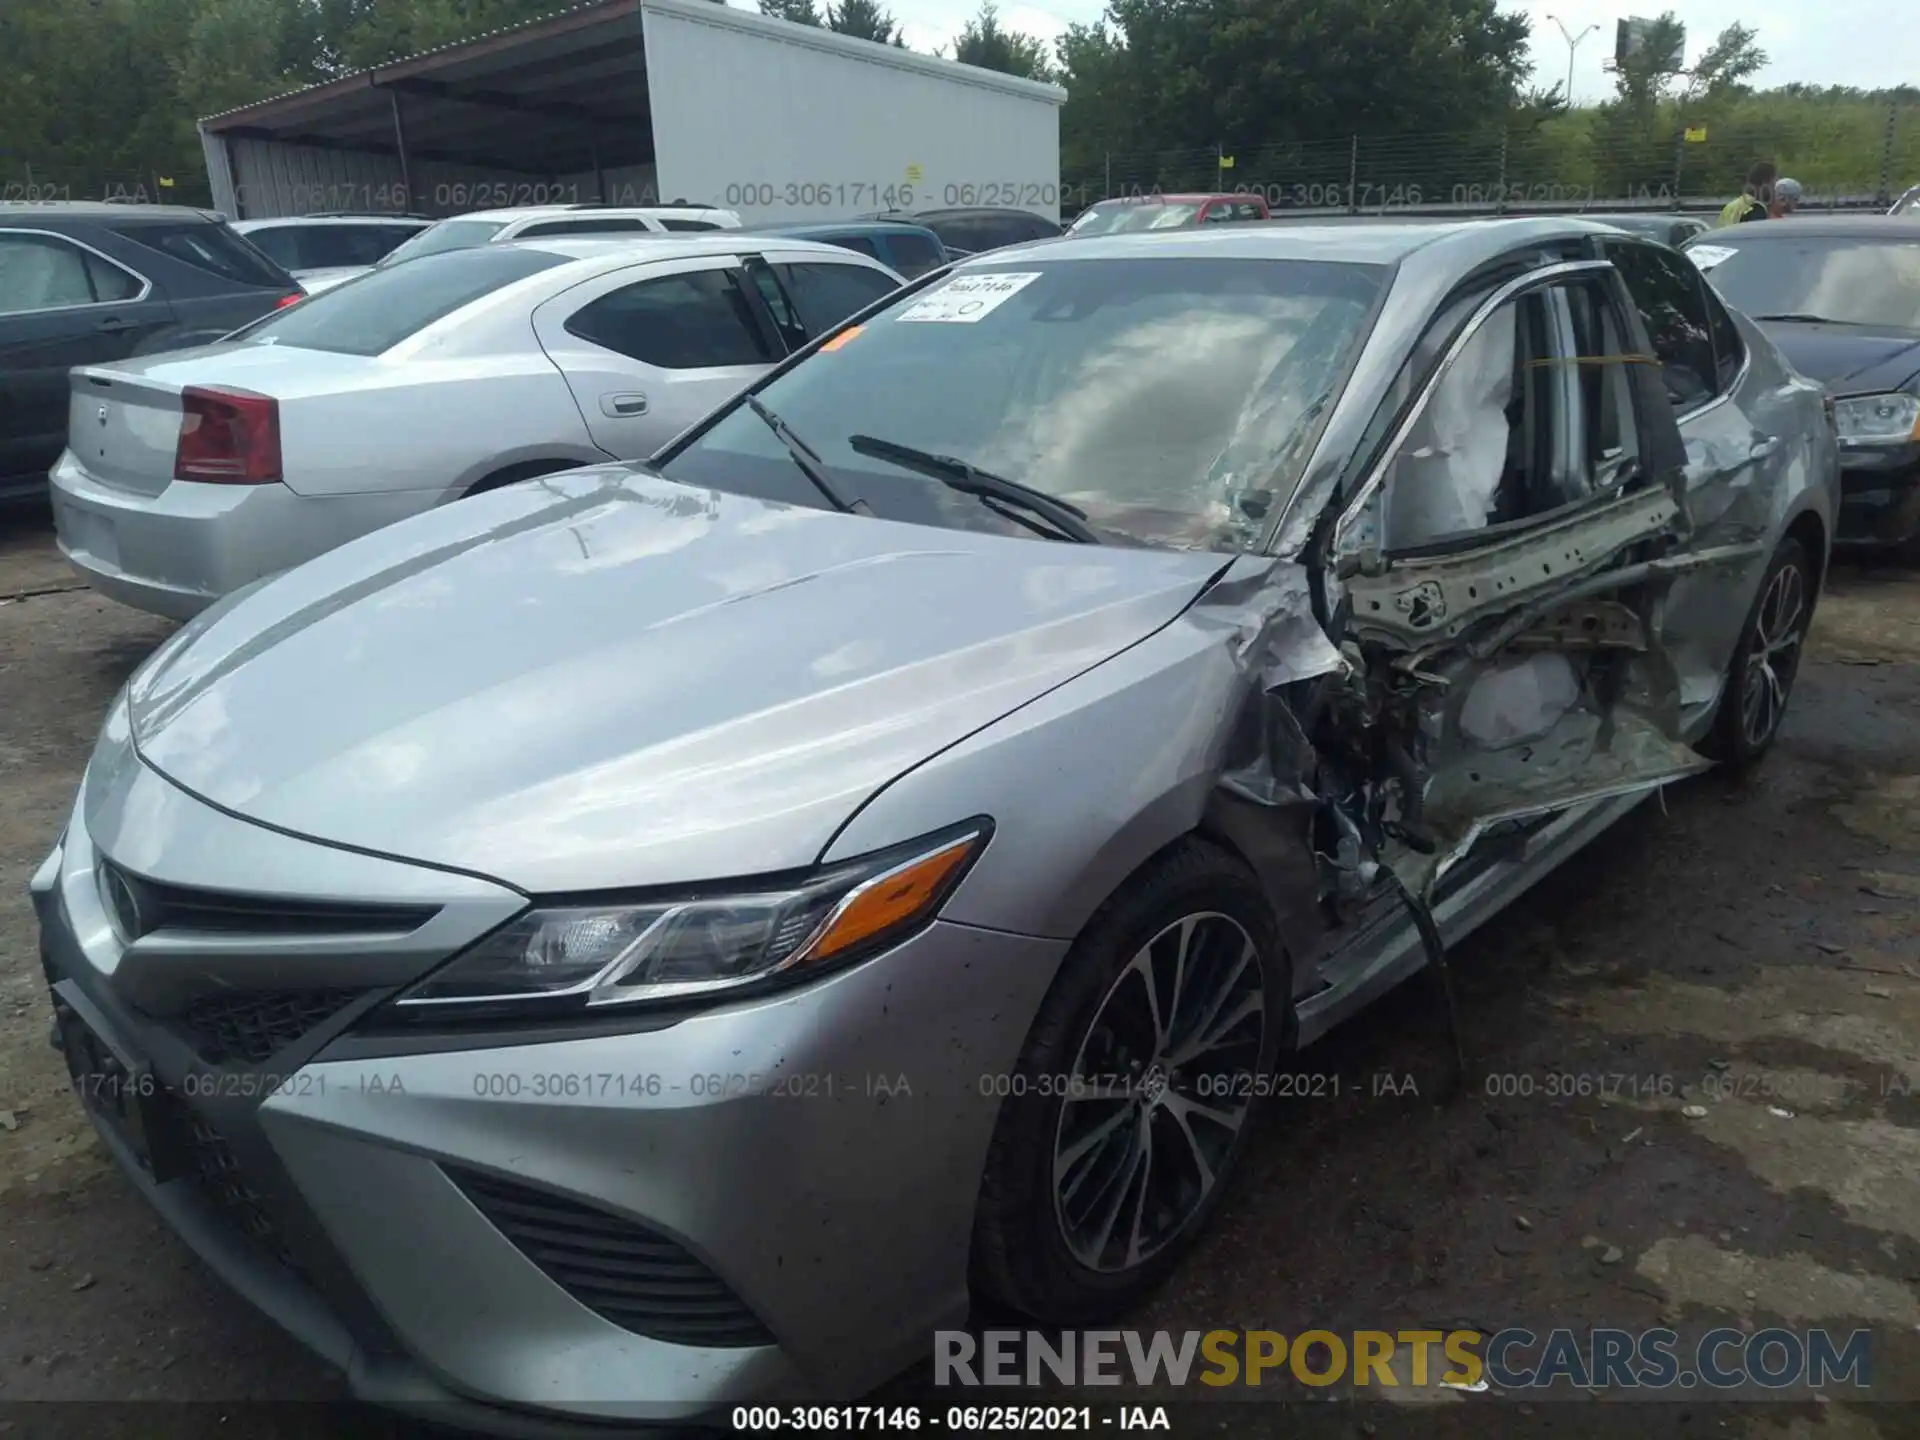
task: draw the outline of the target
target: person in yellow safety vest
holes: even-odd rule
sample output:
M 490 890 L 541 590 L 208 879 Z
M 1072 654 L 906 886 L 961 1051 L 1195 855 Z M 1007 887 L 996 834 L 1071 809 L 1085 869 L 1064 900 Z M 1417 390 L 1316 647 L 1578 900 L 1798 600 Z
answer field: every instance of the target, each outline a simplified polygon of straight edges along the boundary
M 1770 218 L 1774 186 L 1778 176 L 1777 166 L 1768 160 L 1755 163 L 1748 173 L 1745 192 L 1720 211 L 1716 228 Z

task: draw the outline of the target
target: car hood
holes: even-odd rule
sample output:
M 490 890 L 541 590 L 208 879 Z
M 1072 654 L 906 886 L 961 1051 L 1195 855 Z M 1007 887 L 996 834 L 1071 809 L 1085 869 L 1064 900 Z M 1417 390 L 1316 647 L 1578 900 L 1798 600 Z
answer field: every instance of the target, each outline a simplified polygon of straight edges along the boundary
M 856 808 L 900 773 L 1171 623 L 1228 563 L 1223 555 L 1078 545 L 939 529 L 771 503 L 678 485 L 637 467 L 610 465 L 524 482 L 385 528 L 215 606 L 161 648 L 128 686 L 130 720 L 141 757 L 184 789 L 237 815 L 313 839 L 483 875 L 537 894 L 700 881 L 809 866 Z M 928 814 L 928 830 L 968 817 Z
M 1867 393 L 1899 389 L 1920 372 L 1920 334 L 1904 329 L 1880 329 L 1848 325 L 1769 321 L 1759 323 L 1796 370 L 1838 395 Z

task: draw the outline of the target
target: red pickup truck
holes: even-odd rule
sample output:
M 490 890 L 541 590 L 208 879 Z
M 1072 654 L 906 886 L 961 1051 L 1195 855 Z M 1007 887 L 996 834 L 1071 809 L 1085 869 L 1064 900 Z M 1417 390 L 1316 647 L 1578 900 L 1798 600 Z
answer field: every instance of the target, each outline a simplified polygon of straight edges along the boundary
M 1169 194 L 1155 193 L 1145 196 L 1116 198 L 1100 201 L 1084 210 L 1067 229 L 1068 234 L 1077 236 L 1187 228 L 1206 224 L 1267 219 L 1271 215 L 1266 201 L 1256 193 L 1211 193 Z

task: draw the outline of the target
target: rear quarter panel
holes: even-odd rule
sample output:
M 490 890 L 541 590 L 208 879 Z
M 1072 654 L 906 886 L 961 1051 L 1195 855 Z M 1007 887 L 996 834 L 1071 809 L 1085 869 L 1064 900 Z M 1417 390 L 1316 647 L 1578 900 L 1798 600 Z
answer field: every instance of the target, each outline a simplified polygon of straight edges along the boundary
M 1698 571 L 1677 580 L 1669 596 L 1666 629 L 1681 669 L 1687 706 L 1702 706 L 1715 697 L 1775 548 L 1804 515 L 1816 518 L 1824 541 L 1813 559 L 1823 575 L 1838 505 L 1839 456 L 1820 387 L 1791 369 L 1768 338 L 1745 317 L 1733 312 L 1748 354 L 1746 369 L 1724 402 L 1680 422 L 1688 457 L 1688 503 L 1698 550 L 1747 547 L 1751 555 L 1737 564 Z
M 298 494 L 315 497 L 384 491 L 441 492 L 450 499 L 492 473 L 531 460 L 546 460 L 584 464 L 609 458 L 594 446 L 563 379 L 542 355 L 408 362 L 350 388 L 283 399 L 280 408 L 286 484 Z

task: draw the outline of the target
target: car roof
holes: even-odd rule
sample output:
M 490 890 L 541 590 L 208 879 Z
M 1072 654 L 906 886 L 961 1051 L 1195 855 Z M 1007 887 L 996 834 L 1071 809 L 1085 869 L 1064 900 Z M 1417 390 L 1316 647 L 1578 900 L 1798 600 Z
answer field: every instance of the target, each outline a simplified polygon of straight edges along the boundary
M 1674 212 L 1615 211 L 1611 212 L 1580 212 L 1580 218 L 1614 224 L 1624 220 L 1639 220 L 1674 223 L 1689 222 L 1711 224 L 1711 216 Z
M 800 238 L 770 237 L 743 229 L 715 232 L 598 238 L 589 236 L 539 237 L 506 241 L 501 245 L 552 254 L 570 260 L 594 260 L 638 257 L 648 261 L 733 254 L 760 239 L 777 238 L 781 247 L 829 256 L 838 261 L 870 259 L 840 247 Z
M 613 218 L 638 217 L 664 217 L 715 212 L 719 207 L 705 205 L 669 204 L 642 206 L 613 206 L 564 204 L 516 207 L 472 211 L 443 218 L 447 220 L 485 220 L 510 224 L 525 220 L 594 216 Z
M 1718 230 L 1708 233 L 1723 239 L 1737 238 L 1742 243 L 1810 235 L 1870 238 L 1911 241 L 1920 240 L 1920 216 L 1909 214 L 1896 216 L 1878 212 L 1848 214 L 1793 215 L 1763 222 L 1726 228 L 1739 231 L 1737 236 L 1721 236 Z
M 1046 217 L 1037 212 L 1014 207 L 955 207 L 915 212 L 914 218 L 922 222 L 941 219 L 1019 217 L 1028 219 L 1045 221 Z
M 1611 226 L 1575 217 L 1528 217 L 1491 220 L 1390 221 L 1376 224 L 1253 221 L 1186 229 L 1059 237 L 1002 248 L 963 260 L 960 270 L 979 269 L 1032 259 L 1088 260 L 1130 258 L 1184 258 L 1308 260 L 1393 265 L 1428 247 L 1450 246 L 1471 264 L 1495 257 L 1516 246 L 1618 232 Z
M 1249 193 L 1217 192 L 1156 192 L 1148 195 L 1111 197 L 1088 205 L 1089 209 L 1102 205 L 1147 205 L 1173 202 L 1184 203 L 1220 199 L 1235 201 L 1248 201 L 1263 200 L 1262 196 Z
M 225 218 L 216 212 L 193 207 L 135 203 L 59 201 L 55 202 L 7 202 L 0 205 L 0 227 L 12 222 L 42 224 L 60 219 L 133 221 L 138 222 L 188 221 L 219 222 Z
M 800 237 L 813 234 L 831 233 L 838 234 L 857 232 L 882 234 L 891 233 L 923 236 L 933 234 L 926 226 L 905 220 L 887 220 L 855 219 L 835 222 L 799 222 L 757 227 L 746 233 L 785 235 Z
M 233 222 L 233 228 L 244 233 L 262 229 L 283 228 L 298 225 L 362 225 L 370 223 L 382 223 L 423 228 L 435 222 L 425 217 L 377 213 L 341 214 L 290 216 L 242 220 Z

